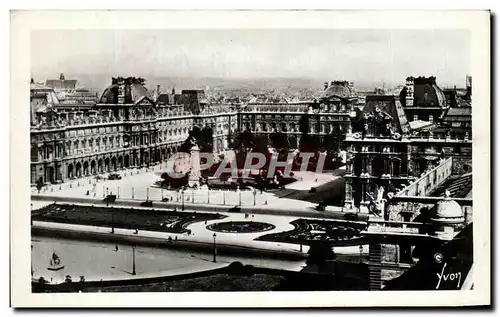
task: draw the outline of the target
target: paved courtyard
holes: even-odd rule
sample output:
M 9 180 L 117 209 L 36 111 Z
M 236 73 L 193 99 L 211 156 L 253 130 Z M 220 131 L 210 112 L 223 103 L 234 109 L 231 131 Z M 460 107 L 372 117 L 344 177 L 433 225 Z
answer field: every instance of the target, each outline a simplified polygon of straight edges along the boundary
M 184 191 L 162 189 L 154 185 L 159 179 L 164 170 L 159 165 L 149 169 L 134 169 L 118 172 L 123 178 L 118 180 L 97 179 L 93 177 L 82 178 L 58 185 L 45 186 L 39 194 L 57 197 L 70 197 L 81 198 L 88 197 L 103 198 L 108 194 L 116 194 L 118 199 L 137 200 L 143 201 L 147 200 L 160 201 L 165 197 L 173 202 L 233 206 L 264 206 L 275 207 L 290 206 L 307 209 L 314 208 L 317 204 L 311 202 L 287 198 L 281 198 L 270 192 L 255 190 L 220 190 L 203 187 L 196 189 L 189 188 Z M 308 190 L 312 187 L 318 187 L 341 177 L 330 174 L 317 174 L 310 172 L 294 172 L 299 180 L 286 186 L 287 189 L 302 191 Z M 36 189 L 32 187 L 32 194 L 38 194 Z

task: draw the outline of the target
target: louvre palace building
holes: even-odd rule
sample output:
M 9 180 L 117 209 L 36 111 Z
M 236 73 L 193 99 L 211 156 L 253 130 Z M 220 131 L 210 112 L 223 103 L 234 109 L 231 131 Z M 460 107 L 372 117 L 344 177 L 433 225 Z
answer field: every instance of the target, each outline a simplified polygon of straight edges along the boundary
M 58 80 L 48 80 L 44 83 L 36 83 L 32 78 L 30 90 L 31 183 L 56 183 L 83 176 L 129 168 L 150 166 L 159 163 L 178 151 L 194 126 L 212 128 L 214 153 L 226 150 L 239 132 L 248 131 L 256 135 L 286 134 L 291 147 L 297 147 L 302 136 L 307 135 L 322 139 L 335 131 L 345 134 L 345 141 L 351 157 L 347 164 L 346 188 L 357 188 L 345 196 L 353 201 L 352 193 L 362 193 L 356 170 L 367 170 L 368 163 L 356 156 L 358 152 L 386 155 L 401 161 L 392 171 L 402 176 L 408 173 L 408 161 L 414 161 L 413 172 L 417 173 L 424 169 L 443 153 L 463 157 L 465 161 L 472 159 L 470 87 L 465 91 L 456 88 L 442 89 L 437 86 L 435 78 L 408 78 L 405 86 L 398 95 L 368 95 L 361 107 L 352 83 L 345 81 L 334 81 L 326 83 L 318 99 L 300 102 L 268 102 L 260 99 L 237 103 L 208 101 L 203 90 L 183 90 L 179 92 L 162 93 L 159 86 L 155 91 L 148 91 L 142 78 L 112 78 L 111 83 L 101 94 L 95 95 L 77 85 L 76 80 L 66 80 L 62 74 Z M 376 118 L 380 109 L 389 115 L 397 131 L 365 129 L 359 118 L 366 114 Z M 392 146 L 397 142 L 388 152 L 384 146 Z M 402 135 L 395 139 L 392 132 Z

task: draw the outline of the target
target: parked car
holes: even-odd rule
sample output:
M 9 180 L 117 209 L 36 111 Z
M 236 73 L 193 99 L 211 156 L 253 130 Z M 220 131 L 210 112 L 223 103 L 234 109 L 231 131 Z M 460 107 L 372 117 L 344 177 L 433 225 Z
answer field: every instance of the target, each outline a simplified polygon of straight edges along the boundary
M 153 202 L 151 201 L 145 201 L 141 203 L 141 206 L 144 207 L 153 207 Z
M 322 203 L 321 203 L 316 206 L 316 210 L 321 211 L 325 211 L 326 207 L 326 204 Z
M 103 202 L 108 203 L 113 203 L 115 202 L 117 197 L 116 195 L 110 195 L 112 194 L 108 195 L 103 199 Z
M 354 221 L 358 221 L 359 219 L 359 218 L 357 213 L 349 212 L 344 215 L 344 218 L 347 220 Z
M 122 176 L 121 175 L 116 173 L 111 173 L 113 174 L 109 174 L 108 179 L 109 180 L 118 180 L 122 179 Z
M 228 212 L 237 213 L 241 212 L 241 207 L 237 206 L 234 207 L 229 209 Z

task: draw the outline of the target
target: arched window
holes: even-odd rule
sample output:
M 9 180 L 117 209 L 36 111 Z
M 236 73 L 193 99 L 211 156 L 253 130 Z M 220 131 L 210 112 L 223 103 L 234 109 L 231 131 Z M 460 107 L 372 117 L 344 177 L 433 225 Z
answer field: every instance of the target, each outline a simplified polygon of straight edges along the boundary
M 398 177 L 400 176 L 401 170 L 401 159 L 397 158 L 394 158 L 392 162 L 392 175 Z

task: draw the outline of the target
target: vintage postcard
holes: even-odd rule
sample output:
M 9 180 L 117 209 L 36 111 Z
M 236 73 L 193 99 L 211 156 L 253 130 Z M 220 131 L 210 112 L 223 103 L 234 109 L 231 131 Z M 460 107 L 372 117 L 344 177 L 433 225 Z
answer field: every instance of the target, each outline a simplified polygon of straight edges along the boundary
M 490 11 L 12 11 L 11 16 L 11 286 L 13 307 L 208 307 L 463 306 L 491 304 L 490 199 Z

